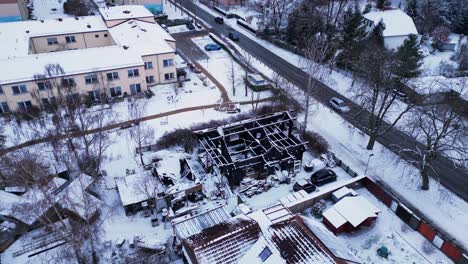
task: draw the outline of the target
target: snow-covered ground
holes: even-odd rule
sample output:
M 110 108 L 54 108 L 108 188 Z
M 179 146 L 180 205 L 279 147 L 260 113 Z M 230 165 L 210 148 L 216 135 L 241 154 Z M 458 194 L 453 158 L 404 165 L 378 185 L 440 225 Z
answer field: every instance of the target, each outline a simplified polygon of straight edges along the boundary
M 272 97 L 272 92 L 270 91 L 255 92 L 247 87 L 247 97 L 245 93 L 245 86 L 244 82 L 245 72 L 243 68 L 225 51 L 223 49 L 215 51 L 205 51 L 204 46 L 215 42 L 208 36 L 201 37 L 192 39 L 193 42 L 208 55 L 209 59 L 199 61 L 200 65 L 206 69 L 212 76 L 224 86 L 231 101 L 237 102 L 254 100 Z M 234 73 L 234 79 L 235 95 L 234 92 L 232 82 L 232 70 Z
M 347 246 L 348 249 L 363 263 L 410 263 L 427 264 L 432 263 L 436 264 L 451 263 L 453 262 L 441 252 L 432 246 L 428 246 L 431 250 L 423 254 L 426 241 L 422 235 L 413 230 L 402 221 L 388 208 L 365 189 L 361 188 L 356 190 L 358 194 L 364 197 L 381 211 L 372 227 L 362 227 L 361 229 L 351 233 L 343 233 L 338 235 L 336 239 Z M 320 219 L 316 219 L 309 211 L 305 211 L 307 225 L 316 225 L 324 227 Z M 377 256 L 377 249 L 382 246 L 386 246 L 390 253 L 388 259 Z M 327 204 L 331 205 L 332 201 L 327 201 Z M 333 236 L 331 232 L 328 233 Z
M 63 4 L 67 1 L 63 0 L 31 0 L 33 9 L 32 16 L 33 19 L 41 20 L 48 19 L 54 19 L 58 18 L 71 17 L 70 15 L 64 13 Z

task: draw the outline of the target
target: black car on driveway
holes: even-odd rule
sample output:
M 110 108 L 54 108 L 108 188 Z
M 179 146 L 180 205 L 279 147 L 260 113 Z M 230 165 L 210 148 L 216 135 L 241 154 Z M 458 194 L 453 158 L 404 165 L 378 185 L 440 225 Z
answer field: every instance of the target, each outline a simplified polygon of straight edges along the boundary
M 224 19 L 221 17 L 215 17 L 215 19 L 214 19 L 216 23 L 220 24 L 224 24 Z
M 311 182 L 314 184 L 318 186 L 331 182 L 336 181 L 337 177 L 335 172 L 332 170 L 328 168 L 326 168 L 317 171 L 311 175 Z

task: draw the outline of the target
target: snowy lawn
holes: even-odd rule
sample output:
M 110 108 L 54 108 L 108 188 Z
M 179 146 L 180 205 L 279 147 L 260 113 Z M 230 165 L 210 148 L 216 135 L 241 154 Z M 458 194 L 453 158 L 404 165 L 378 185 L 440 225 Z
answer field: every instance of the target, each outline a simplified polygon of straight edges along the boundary
M 200 60 L 199 63 L 203 67 L 218 81 L 224 86 L 228 93 L 230 99 L 235 102 L 248 101 L 255 99 L 261 99 L 273 96 L 271 91 L 254 92 L 249 88 L 247 88 L 247 97 L 245 93 L 245 86 L 244 82 L 245 72 L 243 68 L 236 62 L 232 58 L 225 50 L 209 51 L 205 51 L 204 47 L 208 44 L 215 42 L 210 37 L 204 36 L 205 37 L 193 38 L 192 41 L 209 56 L 209 60 Z M 232 76 L 234 79 L 235 94 L 234 95 L 233 85 Z M 234 77 L 232 71 L 234 66 Z
M 417 232 L 413 230 L 403 222 L 388 208 L 364 188 L 356 190 L 358 194 L 364 197 L 383 212 L 378 215 L 377 219 L 371 227 L 362 227 L 361 229 L 351 233 L 343 233 L 338 235 L 337 238 L 340 242 L 345 244 L 350 251 L 364 263 L 404 263 L 427 264 L 431 263 L 435 264 L 452 263 L 452 261 L 441 252 L 431 245 L 425 244 L 426 239 Z M 306 224 L 319 225 L 325 228 L 320 219 L 315 219 L 313 215 L 309 211 L 304 213 L 308 216 Z M 377 249 L 382 246 L 386 246 L 390 253 L 388 259 L 384 259 L 377 255 Z M 327 205 L 331 206 L 333 202 L 327 200 Z M 426 248 L 428 248 L 427 253 L 422 254 Z M 330 231 L 329 235 L 334 235 Z

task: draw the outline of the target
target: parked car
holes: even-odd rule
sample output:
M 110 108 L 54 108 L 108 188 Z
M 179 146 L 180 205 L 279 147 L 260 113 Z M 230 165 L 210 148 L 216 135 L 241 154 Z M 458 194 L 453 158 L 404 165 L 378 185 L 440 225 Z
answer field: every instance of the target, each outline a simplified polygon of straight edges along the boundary
M 215 17 L 215 19 L 214 19 L 216 23 L 220 24 L 224 24 L 224 19 L 221 17 Z
M 240 37 L 239 33 L 234 31 L 230 31 L 228 34 L 228 36 L 231 40 L 235 41 L 239 41 Z
M 350 109 L 343 100 L 340 99 L 336 97 L 334 97 L 330 99 L 329 104 L 336 110 L 343 113 L 351 111 L 350 110 Z
M 204 47 L 206 51 L 220 50 L 222 48 L 217 44 L 213 43 L 209 43 L 211 44 L 208 44 Z
M 318 186 L 331 182 L 336 181 L 337 177 L 335 172 L 332 170 L 328 168 L 326 168 L 317 171 L 311 175 L 311 182 L 314 184 Z
M 186 25 L 187 29 L 191 30 L 195 30 L 195 27 L 192 22 L 190 22 L 186 23 Z
M 293 190 L 296 192 L 302 190 L 307 191 L 305 192 L 310 193 L 316 190 L 316 186 L 308 180 L 304 179 L 299 179 L 293 186 Z

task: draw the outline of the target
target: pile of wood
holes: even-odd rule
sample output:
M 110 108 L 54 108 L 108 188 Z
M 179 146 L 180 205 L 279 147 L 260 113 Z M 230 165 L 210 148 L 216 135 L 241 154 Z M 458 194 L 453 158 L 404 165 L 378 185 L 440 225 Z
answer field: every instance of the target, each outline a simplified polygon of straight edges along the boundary
M 267 191 L 272 187 L 272 183 L 270 181 L 262 180 L 255 180 L 251 178 L 244 178 L 240 183 L 239 193 L 243 194 L 248 197 L 250 198 L 254 195 Z

